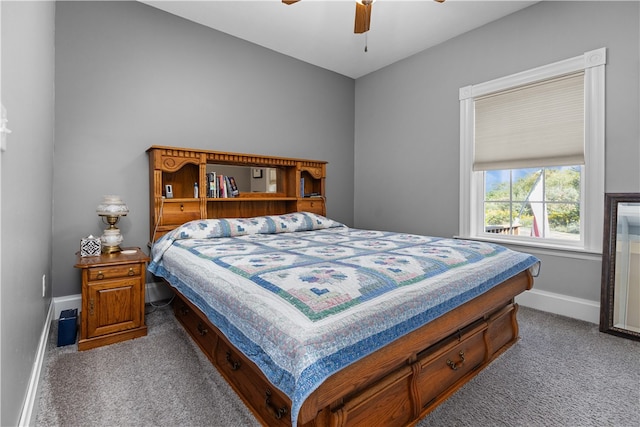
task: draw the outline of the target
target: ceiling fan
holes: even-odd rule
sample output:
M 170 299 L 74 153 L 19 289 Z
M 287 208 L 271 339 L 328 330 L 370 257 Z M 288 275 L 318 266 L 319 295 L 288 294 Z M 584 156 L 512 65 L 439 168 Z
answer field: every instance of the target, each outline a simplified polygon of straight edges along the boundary
M 367 32 L 370 28 L 371 13 L 372 9 L 372 5 L 375 0 L 355 0 L 356 6 L 355 16 L 354 33 L 358 34 Z M 288 5 L 293 4 L 301 0 L 282 0 L 282 2 Z M 442 3 L 446 0 L 433 0 L 439 3 Z

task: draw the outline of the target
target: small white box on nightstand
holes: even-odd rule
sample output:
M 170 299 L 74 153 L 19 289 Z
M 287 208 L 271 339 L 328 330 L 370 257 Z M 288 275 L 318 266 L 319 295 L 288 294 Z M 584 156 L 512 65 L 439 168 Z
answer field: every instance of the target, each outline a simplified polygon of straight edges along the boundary
M 87 237 L 81 239 L 80 255 L 83 257 L 94 256 L 99 256 L 101 253 L 101 242 L 99 237 L 93 237 L 91 234 Z

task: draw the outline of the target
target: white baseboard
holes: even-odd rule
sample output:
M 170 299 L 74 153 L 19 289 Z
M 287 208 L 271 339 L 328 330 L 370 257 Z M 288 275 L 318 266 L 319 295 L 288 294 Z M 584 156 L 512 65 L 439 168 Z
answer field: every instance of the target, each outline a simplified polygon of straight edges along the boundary
M 589 322 L 599 324 L 600 308 L 600 302 L 588 300 L 540 290 L 533 289 L 517 296 L 515 300 L 519 304 L 523 306 Z
M 171 288 L 163 282 L 153 282 L 151 283 L 146 283 L 145 288 L 145 303 L 160 301 L 170 299 L 173 295 Z M 53 298 L 55 321 L 59 318 L 60 313 L 64 310 L 77 308 L 79 313 L 81 310 L 81 294 L 77 294 L 66 296 Z
M 77 294 L 75 295 L 70 295 L 62 297 L 54 297 L 52 300 L 52 304 L 54 308 L 54 320 L 59 320 L 60 314 L 63 310 L 77 309 L 81 313 L 81 294 Z
M 18 425 L 21 427 L 33 425 L 32 420 L 33 411 L 37 400 L 40 379 L 46 351 L 50 329 L 50 326 L 54 316 L 53 302 L 51 302 L 49 308 L 42 331 L 36 355 L 29 380 L 29 385 L 26 393 L 25 400 L 20 416 Z
M 582 299 L 535 289 L 516 296 L 516 302 L 523 306 L 598 324 L 599 320 L 600 307 L 599 302 Z M 43 328 L 37 353 L 32 371 L 24 405 L 20 418 L 19 425 L 24 426 L 32 425 L 31 419 L 39 386 L 39 382 L 44 359 L 51 322 L 59 318 L 59 313 L 63 310 L 76 308 L 81 312 L 81 294 L 53 298 Z M 173 292 L 166 284 L 158 282 L 146 283 L 145 302 L 154 302 L 171 298 Z
M 600 313 L 600 305 L 598 301 L 593 301 L 564 295 L 536 289 L 532 289 L 516 297 L 516 302 L 523 306 L 532 308 L 543 311 L 561 315 L 598 324 Z M 164 283 L 160 282 L 146 283 L 145 300 L 146 303 L 166 300 L 172 297 L 173 293 L 170 287 Z M 54 312 L 54 319 L 58 319 L 61 311 L 76 308 L 81 312 L 81 294 L 53 298 Z

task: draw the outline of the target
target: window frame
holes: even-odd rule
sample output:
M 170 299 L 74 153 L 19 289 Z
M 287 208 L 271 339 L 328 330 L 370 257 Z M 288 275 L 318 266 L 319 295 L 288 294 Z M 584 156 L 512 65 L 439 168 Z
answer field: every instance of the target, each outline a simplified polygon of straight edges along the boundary
M 500 243 L 511 243 L 519 245 L 555 249 L 594 253 L 602 253 L 602 233 L 604 209 L 605 121 L 605 78 L 606 48 L 599 48 L 575 57 L 482 83 L 463 87 L 459 89 L 460 112 L 460 199 L 459 236 L 463 238 L 496 241 Z M 483 205 L 484 186 L 483 171 L 473 172 L 474 128 L 474 99 L 487 94 L 561 76 L 584 70 L 585 106 L 585 161 L 581 181 L 581 238 L 579 242 L 561 242 L 557 240 L 539 239 L 529 239 L 517 236 L 497 235 L 490 236 L 484 230 L 484 216 Z

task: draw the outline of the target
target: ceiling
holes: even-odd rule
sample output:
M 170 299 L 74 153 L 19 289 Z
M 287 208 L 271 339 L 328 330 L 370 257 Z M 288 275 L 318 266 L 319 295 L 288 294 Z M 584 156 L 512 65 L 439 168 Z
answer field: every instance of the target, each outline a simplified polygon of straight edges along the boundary
M 378 0 L 372 5 L 371 30 L 363 34 L 354 34 L 355 0 L 302 0 L 292 5 L 283 4 L 280 0 L 231 0 L 169 1 L 138 0 L 143 3 L 281 53 L 352 78 L 357 78 L 495 20 L 536 3 L 531 1 L 446 0 L 443 4 L 430 0 Z

